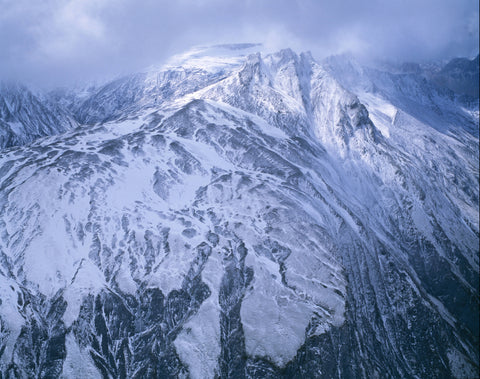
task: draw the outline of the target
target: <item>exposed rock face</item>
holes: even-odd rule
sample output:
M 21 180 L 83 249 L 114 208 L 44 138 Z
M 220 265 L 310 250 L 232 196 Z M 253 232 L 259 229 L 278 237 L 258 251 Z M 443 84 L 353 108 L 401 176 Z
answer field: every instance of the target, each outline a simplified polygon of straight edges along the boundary
M 238 53 L 255 45 L 216 47 L 227 52 L 215 58 L 197 51 L 177 66 L 111 83 L 93 94 L 74 112 L 89 125 L 0 154 L 0 377 L 87 377 L 122 378 L 167 377 L 272 377 L 476 377 L 479 357 L 478 280 L 479 248 L 478 203 L 478 110 L 467 108 L 415 74 L 398 74 L 365 68 L 337 57 L 320 65 L 308 55 L 285 50 L 269 55 L 254 54 L 243 57 Z

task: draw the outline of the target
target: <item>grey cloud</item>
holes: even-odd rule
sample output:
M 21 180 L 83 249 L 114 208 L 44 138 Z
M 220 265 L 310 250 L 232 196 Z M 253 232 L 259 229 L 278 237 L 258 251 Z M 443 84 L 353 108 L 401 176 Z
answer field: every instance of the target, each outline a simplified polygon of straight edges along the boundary
M 478 2 L 470 0 L 392 0 L 388 1 L 370 0 L 365 1 L 265 0 L 196 0 L 159 1 L 111 0 L 0 0 L 0 78 L 10 77 L 42 84 L 57 84 L 86 79 L 90 80 L 138 70 L 153 63 L 160 63 L 168 57 L 193 45 L 226 42 L 261 41 L 273 47 L 292 47 L 298 50 L 310 50 L 318 57 L 349 50 L 356 54 L 400 60 L 421 60 L 447 58 L 454 56 L 470 56 L 478 52 Z

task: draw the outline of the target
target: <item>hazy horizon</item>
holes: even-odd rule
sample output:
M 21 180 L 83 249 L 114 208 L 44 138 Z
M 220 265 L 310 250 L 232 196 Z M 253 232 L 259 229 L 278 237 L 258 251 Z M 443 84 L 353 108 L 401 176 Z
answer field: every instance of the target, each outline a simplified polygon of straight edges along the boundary
M 29 0 L 0 0 L 0 33 L 3 37 L 0 42 L 0 80 L 14 80 L 46 86 L 57 86 L 105 79 L 141 70 L 150 65 L 163 63 L 170 57 L 194 46 L 223 43 L 258 42 L 273 50 L 289 47 L 297 51 L 311 51 L 315 58 L 320 59 L 329 55 L 349 52 L 357 56 L 396 61 L 435 61 L 461 57 L 473 58 L 478 54 L 479 32 L 478 20 L 479 8 L 478 2 L 469 1 L 397 0 L 386 3 L 376 0 L 358 2 L 350 0 L 332 4 L 325 1 L 301 0 L 258 1 L 206 0 L 199 2 L 181 0 L 174 3 L 165 2 L 122 0 L 48 0 L 40 2 Z

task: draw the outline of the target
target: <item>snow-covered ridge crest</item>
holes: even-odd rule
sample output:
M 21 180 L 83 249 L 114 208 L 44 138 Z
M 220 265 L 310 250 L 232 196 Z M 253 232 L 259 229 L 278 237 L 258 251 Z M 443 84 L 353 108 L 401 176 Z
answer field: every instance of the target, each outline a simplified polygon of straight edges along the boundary
M 224 69 L 230 69 L 243 63 L 246 56 L 262 51 L 265 48 L 259 43 L 239 43 L 237 44 L 221 44 L 209 46 L 196 46 L 184 53 L 173 56 L 165 65 L 159 66 L 151 66 L 148 71 L 168 70 L 176 67 L 181 67 L 189 69 L 195 68 L 211 72 L 216 72 Z

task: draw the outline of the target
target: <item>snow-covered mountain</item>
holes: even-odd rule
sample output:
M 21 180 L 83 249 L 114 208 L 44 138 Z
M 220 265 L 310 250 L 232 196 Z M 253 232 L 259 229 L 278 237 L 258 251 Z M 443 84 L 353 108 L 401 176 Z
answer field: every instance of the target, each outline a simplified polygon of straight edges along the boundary
M 49 97 L 41 94 L 35 94 L 25 86 L 17 83 L 4 83 L 0 82 L 0 149 L 13 146 L 23 145 L 33 141 L 38 138 L 50 135 L 61 133 L 78 126 L 70 112 L 49 99 Z
M 298 55 L 289 49 L 265 55 L 258 45 L 246 44 L 197 49 L 174 59 L 168 64 L 82 92 L 54 96 L 84 126 L 0 153 L 0 377 L 130 378 L 161 377 L 223 378 L 332 377 L 477 377 L 479 358 L 479 222 L 479 194 L 478 105 L 466 104 L 451 92 L 417 74 L 365 67 L 348 57 L 333 57 L 318 64 L 308 52 Z
M 442 86 L 445 86 L 455 92 L 461 94 L 478 99 L 479 95 L 479 54 L 477 57 L 470 60 L 466 58 L 457 58 L 450 61 L 437 73 L 432 76 L 433 81 Z

